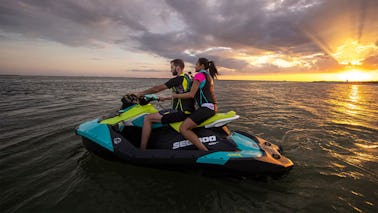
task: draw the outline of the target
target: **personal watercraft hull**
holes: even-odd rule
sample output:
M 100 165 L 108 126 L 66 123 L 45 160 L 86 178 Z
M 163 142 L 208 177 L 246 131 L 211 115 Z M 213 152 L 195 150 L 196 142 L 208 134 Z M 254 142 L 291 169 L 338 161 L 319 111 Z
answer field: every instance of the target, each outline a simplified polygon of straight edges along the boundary
M 168 126 L 153 130 L 149 143 L 150 147 L 146 150 L 139 149 L 140 133 L 141 129 L 138 127 L 121 127 L 102 124 L 97 120 L 93 120 L 85 123 L 79 126 L 76 131 L 77 134 L 82 136 L 85 147 L 94 153 L 102 157 L 120 160 L 133 164 L 152 167 L 179 168 L 201 168 L 210 171 L 215 171 L 235 175 L 281 175 L 286 173 L 293 167 L 293 163 L 280 153 L 279 147 L 268 142 L 260 138 L 241 132 L 229 132 L 227 128 L 223 127 L 205 128 L 199 128 L 195 130 L 203 143 L 208 147 L 210 151 L 200 151 L 187 141 L 178 133 Z

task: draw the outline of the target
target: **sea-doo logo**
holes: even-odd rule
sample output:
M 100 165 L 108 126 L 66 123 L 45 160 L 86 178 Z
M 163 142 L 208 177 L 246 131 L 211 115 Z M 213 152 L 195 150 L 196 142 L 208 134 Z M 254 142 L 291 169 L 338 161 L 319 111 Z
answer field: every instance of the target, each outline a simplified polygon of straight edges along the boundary
M 121 143 L 122 139 L 118 137 L 117 137 L 113 139 L 114 144 L 118 144 Z
M 199 138 L 202 143 L 208 143 L 209 145 L 213 145 L 217 144 L 216 139 L 217 141 L 216 136 L 212 135 L 214 136 L 210 136 Z M 193 144 L 187 140 L 183 140 L 183 141 L 174 142 L 173 145 L 172 149 L 177 149 L 183 147 L 189 146 Z

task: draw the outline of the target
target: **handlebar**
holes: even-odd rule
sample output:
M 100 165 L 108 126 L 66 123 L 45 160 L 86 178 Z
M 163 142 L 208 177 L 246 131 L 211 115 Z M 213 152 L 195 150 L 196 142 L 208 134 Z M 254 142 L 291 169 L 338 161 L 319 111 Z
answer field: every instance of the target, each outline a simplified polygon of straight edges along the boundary
M 143 96 L 145 97 L 144 98 L 147 100 L 153 101 L 158 100 L 159 100 L 159 97 L 154 94 L 147 94 Z
M 124 105 L 136 104 L 145 105 L 152 101 L 159 101 L 159 99 L 156 95 L 152 94 L 148 94 L 143 96 L 138 96 L 134 94 L 126 94 L 121 100 Z
M 156 95 L 152 94 L 147 94 L 143 96 L 140 96 L 139 99 L 139 104 L 141 105 L 145 105 L 152 101 L 158 101 L 159 99 Z

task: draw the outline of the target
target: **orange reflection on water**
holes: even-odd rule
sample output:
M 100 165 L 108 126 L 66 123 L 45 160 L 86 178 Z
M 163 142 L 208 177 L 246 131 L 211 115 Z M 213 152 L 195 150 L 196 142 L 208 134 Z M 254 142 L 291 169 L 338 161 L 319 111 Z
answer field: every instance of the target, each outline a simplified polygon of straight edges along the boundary
M 359 88 L 358 85 L 352 85 L 349 94 L 349 98 L 348 102 L 344 102 L 345 104 L 346 111 L 345 112 L 350 115 L 354 115 L 358 113 L 361 109 L 361 108 L 358 104 L 358 102 L 360 98 L 358 92 Z
M 331 112 L 336 112 L 331 114 L 331 118 L 333 123 L 350 125 L 357 126 L 362 125 L 359 120 L 364 109 L 362 103 L 365 101 L 363 95 L 360 94 L 360 85 L 340 85 L 333 93 L 329 100 L 332 105 L 332 109 Z
M 345 99 L 340 101 L 340 108 L 337 110 L 344 113 L 350 116 L 354 116 L 355 115 L 363 109 L 359 103 L 361 97 L 359 94 L 359 85 L 351 85 L 348 92 L 348 98 Z
M 358 89 L 359 89 L 358 85 L 352 85 L 350 92 L 349 99 L 353 102 L 357 102 L 359 98 L 358 93 Z

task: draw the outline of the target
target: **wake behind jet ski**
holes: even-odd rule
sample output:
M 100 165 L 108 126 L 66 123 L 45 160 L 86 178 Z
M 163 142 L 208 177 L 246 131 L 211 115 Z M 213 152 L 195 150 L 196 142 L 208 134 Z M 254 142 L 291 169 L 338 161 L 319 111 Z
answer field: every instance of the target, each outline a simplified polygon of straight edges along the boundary
M 83 143 L 87 149 L 101 156 L 105 156 L 114 158 L 137 165 L 163 167 L 200 168 L 211 171 L 218 171 L 224 173 L 243 175 L 251 175 L 255 174 L 270 175 L 280 175 L 289 171 L 293 166 L 293 162 L 281 154 L 281 149 L 277 146 L 258 137 L 239 131 L 230 131 L 227 126 L 228 123 L 239 118 L 234 111 L 223 113 L 218 113 L 201 124 L 194 131 L 209 151 L 200 151 L 179 133 L 180 122 L 165 125 L 158 123 L 153 125 L 153 130 L 146 150 L 139 149 L 141 137 L 141 131 L 145 114 L 159 112 L 150 102 L 158 98 L 153 95 L 147 95 L 140 99 L 130 95 L 122 99 L 123 105 L 116 115 L 110 116 L 102 119 L 98 118 L 81 124 L 76 130 L 76 133 L 82 137 Z

